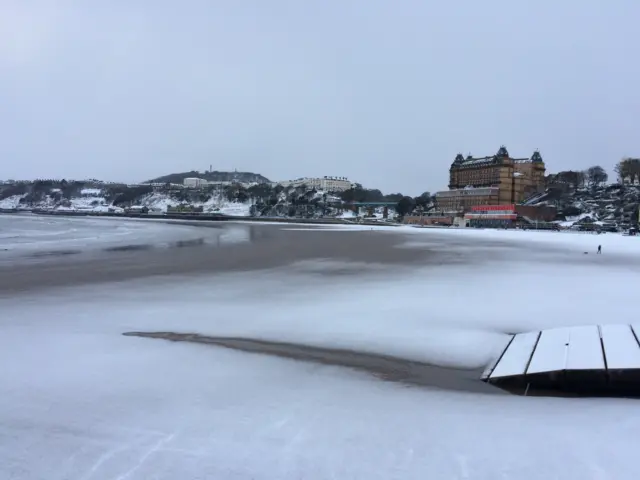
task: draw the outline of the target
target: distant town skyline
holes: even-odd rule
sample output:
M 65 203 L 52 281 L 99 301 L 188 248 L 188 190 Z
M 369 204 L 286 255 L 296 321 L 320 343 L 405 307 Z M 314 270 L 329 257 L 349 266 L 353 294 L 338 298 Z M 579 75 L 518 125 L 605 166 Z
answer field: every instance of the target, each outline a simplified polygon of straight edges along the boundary
M 607 4 L 597 0 L 579 2 L 445 2 L 409 0 L 403 2 L 338 0 L 290 2 L 284 0 L 236 2 L 156 1 L 91 3 L 6 0 L 0 4 L 0 112 L 2 178 L 67 177 L 135 182 L 195 168 L 251 171 L 275 180 L 304 176 L 342 175 L 372 188 L 415 195 L 446 188 L 449 166 L 457 154 L 493 155 L 503 143 L 515 157 L 529 155 L 539 148 L 550 172 L 584 169 L 599 163 L 613 176 L 613 166 L 624 156 L 639 156 L 640 148 L 636 130 L 640 106 L 636 83 L 640 46 L 635 38 L 635 20 L 640 17 L 640 3 L 624 0 Z

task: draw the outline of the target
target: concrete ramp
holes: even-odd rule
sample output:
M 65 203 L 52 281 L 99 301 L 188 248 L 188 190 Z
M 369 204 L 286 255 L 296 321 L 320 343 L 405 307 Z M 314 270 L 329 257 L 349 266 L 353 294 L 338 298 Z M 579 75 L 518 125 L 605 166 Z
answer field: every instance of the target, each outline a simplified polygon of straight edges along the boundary
M 513 336 L 501 354 L 487 367 L 482 376 L 482 380 L 514 393 L 531 395 L 542 394 L 567 394 L 583 396 L 640 396 L 640 345 L 637 334 L 640 330 L 640 325 L 597 325 L 559 328 L 519 334 Z

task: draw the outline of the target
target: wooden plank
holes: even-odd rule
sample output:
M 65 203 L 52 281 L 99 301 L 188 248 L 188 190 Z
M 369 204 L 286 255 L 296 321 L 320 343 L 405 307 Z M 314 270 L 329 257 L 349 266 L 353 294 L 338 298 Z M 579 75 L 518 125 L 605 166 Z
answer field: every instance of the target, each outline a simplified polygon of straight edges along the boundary
M 640 346 L 640 324 L 635 324 L 635 323 L 630 325 L 631 329 L 633 332 L 634 336 L 639 344 Z
M 605 370 L 605 364 L 598 326 L 594 325 L 590 326 L 571 327 L 569 330 L 569 344 L 565 368 L 568 370 Z
M 512 341 L 493 370 L 489 379 L 509 377 L 524 374 L 540 332 L 529 332 L 515 335 Z
M 526 373 L 532 374 L 565 370 L 566 365 L 567 355 L 570 336 L 570 328 L 558 328 L 556 329 L 544 330 L 541 334 L 536 348 Z
M 487 367 L 484 371 L 481 377 L 482 380 L 487 380 L 499 362 L 500 362 L 516 335 L 511 335 L 511 336 L 505 347 L 503 348 L 501 352 Z
M 631 326 L 619 324 L 617 325 L 604 325 L 600 326 L 601 335 L 607 362 L 608 369 L 612 370 L 627 369 L 640 369 L 640 346 L 637 341 Z

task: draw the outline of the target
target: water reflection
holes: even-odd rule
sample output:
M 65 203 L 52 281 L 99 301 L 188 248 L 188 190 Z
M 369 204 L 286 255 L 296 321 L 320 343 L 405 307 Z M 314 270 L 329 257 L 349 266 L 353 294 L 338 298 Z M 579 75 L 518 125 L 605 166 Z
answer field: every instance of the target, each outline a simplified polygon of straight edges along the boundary
M 131 245 L 123 245 L 108 247 L 104 249 L 104 251 L 111 252 L 119 252 L 134 251 L 149 250 L 155 246 L 151 244 L 133 244 Z
M 33 258 L 53 257 L 60 256 L 64 256 L 75 255 L 83 252 L 80 250 L 72 250 L 64 250 L 42 251 L 36 252 L 30 255 Z
M 93 251 L 95 255 L 99 252 L 106 253 L 119 253 L 156 250 L 154 251 L 177 248 L 220 247 L 251 243 L 265 236 L 265 229 L 257 228 L 253 225 L 231 224 L 201 224 L 193 222 L 194 229 L 190 233 L 197 233 L 198 236 L 169 241 L 164 241 L 160 238 L 153 242 L 127 243 L 119 243 L 93 248 L 89 242 L 81 248 L 64 248 L 40 249 L 36 251 L 29 251 L 17 256 L 27 259 L 42 259 L 75 255 L 84 253 L 89 254 Z
M 184 240 L 178 241 L 171 245 L 173 247 L 180 248 L 196 246 L 203 245 L 205 244 L 205 239 L 203 238 L 196 238 L 198 239 L 188 240 Z
M 217 246 L 233 245 L 245 243 L 250 243 L 255 242 L 257 234 L 255 226 L 250 225 L 230 224 L 225 224 L 220 235 L 217 237 Z

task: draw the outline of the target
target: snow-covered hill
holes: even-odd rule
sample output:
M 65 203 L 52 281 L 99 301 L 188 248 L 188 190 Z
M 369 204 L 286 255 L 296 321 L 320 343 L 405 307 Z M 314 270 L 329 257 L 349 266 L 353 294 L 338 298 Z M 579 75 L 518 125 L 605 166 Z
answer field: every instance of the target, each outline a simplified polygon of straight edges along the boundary
M 26 195 L 14 195 L 0 200 L 0 209 L 30 209 L 66 211 L 112 212 L 119 213 L 123 212 L 124 208 L 109 202 L 99 189 L 87 189 L 88 191 L 80 196 L 61 200 L 51 195 L 46 195 L 40 200 L 36 202 L 24 202 Z M 250 214 L 251 202 L 230 202 L 220 197 L 213 197 L 203 202 L 183 202 L 165 194 L 157 193 L 152 193 L 139 198 L 130 206 L 144 206 L 157 213 L 166 213 L 168 208 L 186 204 L 196 207 L 202 207 L 205 213 L 215 212 L 228 215 L 239 216 L 246 216 Z
M 88 212 L 123 212 L 130 208 L 148 209 L 150 213 L 163 214 L 176 210 L 183 212 L 217 213 L 232 216 L 316 218 L 334 218 L 357 217 L 340 197 L 334 194 L 305 187 L 286 187 L 261 184 L 249 187 L 238 184 L 191 189 L 178 185 L 142 185 L 102 184 L 95 182 L 71 182 L 47 180 L 48 181 L 24 182 L 0 185 L 0 209 L 69 211 Z M 379 208 L 371 209 L 361 208 L 358 215 L 370 219 L 382 219 L 387 213 L 391 219 L 395 216 L 394 210 Z
M 218 213 L 235 216 L 250 216 L 252 202 L 235 202 L 227 200 L 222 194 L 214 195 L 204 201 L 188 201 L 190 202 L 181 201 L 169 195 L 161 193 L 152 193 L 143 196 L 136 201 L 136 205 L 147 207 L 153 212 L 166 213 L 169 207 L 177 207 L 181 205 L 188 205 L 197 208 L 202 207 L 204 213 Z
M 612 184 L 595 187 L 572 189 L 568 187 L 556 186 L 547 190 L 545 194 L 535 199 L 530 205 L 551 205 L 556 207 L 562 226 L 567 227 L 587 223 L 603 224 L 607 223 L 626 227 L 636 223 L 638 218 L 638 208 L 640 204 L 640 185 L 633 185 Z

